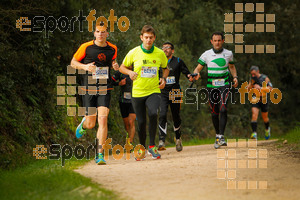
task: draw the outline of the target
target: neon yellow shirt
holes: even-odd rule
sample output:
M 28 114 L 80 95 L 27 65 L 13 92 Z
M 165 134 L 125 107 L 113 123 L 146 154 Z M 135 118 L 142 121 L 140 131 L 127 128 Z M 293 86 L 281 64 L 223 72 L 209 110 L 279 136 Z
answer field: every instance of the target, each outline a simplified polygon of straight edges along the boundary
M 127 67 L 133 66 L 133 70 L 138 74 L 137 78 L 133 82 L 132 93 L 132 97 L 141 97 L 148 96 L 154 93 L 160 93 L 159 84 L 159 67 L 166 68 L 167 66 L 168 60 L 164 52 L 160 49 L 154 46 L 154 49 L 152 53 L 144 53 L 140 46 L 139 46 L 129 51 L 129 52 L 123 60 L 123 64 Z

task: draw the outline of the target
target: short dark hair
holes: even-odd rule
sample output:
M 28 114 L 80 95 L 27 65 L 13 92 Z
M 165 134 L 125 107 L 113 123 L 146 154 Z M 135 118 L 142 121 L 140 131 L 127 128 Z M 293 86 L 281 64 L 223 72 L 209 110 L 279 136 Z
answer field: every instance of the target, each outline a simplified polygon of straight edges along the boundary
M 174 50 L 174 45 L 170 42 L 166 42 L 162 45 L 170 45 L 172 50 Z
M 217 32 L 219 31 L 212 33 L 211 38 L 212 39 L 214 35 L 220 35 L 222 37 L 222 41 L 224 38 L 224 34 L 221 32 Z
M 254 66 L 254 65 L 250 67 L 250 72 L 254 70 L 257 71 L 259 71 L 259 67 L 258 66 Z
M 150 25 L 146 25 L 142 28 L 141 33 L 142 36 L 144 33 L 151 33 L 155 36 L 156 36 L 154 28 Z

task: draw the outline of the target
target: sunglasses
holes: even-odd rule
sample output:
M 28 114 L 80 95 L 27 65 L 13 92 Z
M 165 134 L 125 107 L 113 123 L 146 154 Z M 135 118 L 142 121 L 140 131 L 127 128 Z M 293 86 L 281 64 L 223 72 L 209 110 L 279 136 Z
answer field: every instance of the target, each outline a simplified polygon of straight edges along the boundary
M 166 47 L 162 47 L 162 50 L 169 49 L 172 47 L 166 46 Z

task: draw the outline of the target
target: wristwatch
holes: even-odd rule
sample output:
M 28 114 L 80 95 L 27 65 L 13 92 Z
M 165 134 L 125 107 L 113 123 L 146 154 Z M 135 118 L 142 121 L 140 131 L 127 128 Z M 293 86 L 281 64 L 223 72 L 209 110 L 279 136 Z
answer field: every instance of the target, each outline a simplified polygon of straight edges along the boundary
M 238 80 L 238 76 L 234 76 L 233 78 L 237 78 Z

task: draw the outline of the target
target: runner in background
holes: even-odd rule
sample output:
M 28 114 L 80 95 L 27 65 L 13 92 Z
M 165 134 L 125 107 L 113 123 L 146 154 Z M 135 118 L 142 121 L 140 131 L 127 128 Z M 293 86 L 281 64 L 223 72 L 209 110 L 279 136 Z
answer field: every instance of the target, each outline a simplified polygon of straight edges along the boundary
M 174 52 L 174 46 L 171 42 L 167 42 L 163 44 L 162 49 L 167 57 L 168 59 L 168 65 L 170 72 L 167 78 L 166 84 L 165 88 L 161 90 L 161 102 L 160 106 L 159 127 L 159 143 L 158 150 L 166 150 L 165 145 L 165 140 L 167 132 L 167 118 L 168 106 L 170 106 L 171 111 L 174 124 L 173 128 L 175 133 L 176 151 L 182 151 L 181 129 L 181 125 L 180 110 L 181 104 L 177 102 L 181 100 L 181 98 L 175 98 L 176 102 L 172 102 L 169 97 L 171 91 L 177 93 L 181 92 L 179 81 L 182 72 L 188 79 L 190 76 L 190 71 L 182 60 L 178 57 L 173 56 Z M 192 77 L 191 80 L 192 82 Z
M 111 83 L 110 68 L 113 66 L 114 70 L 118 70 L 119 66 L 116 61 L 117 55 L 117 47 L 106 40 L 109 35 L 105 26 L 96 26 L 94 33 L 95 40 L 82 44 L 74 55 L 70 65 L 77 69 L 86 71 L 86 73 L 81 76 L 81 86 L 85 86 L 87 89 L 81 88 L 86 91 L 86 94 L 82 96 L 83 105 L 86 109 L 86 113 L 76 130 L 76 137 L 80 138 L 85 134 L 87 129 L 91 129 L 95 127 L 96 121 L 98 120 L 97 138 L 100 146 L 104 145 L 107 138 L 107 120 L 109 112 L 110 100 L 111 96 L 110 89 L 112 88 Z M 106 164 L 103 155 L 103 147 L 96 154 L 95 162 L 100 165 Z M 96 84 L 89 84 L 90 80 L 94 80 Z M 92 92 L 96 94 L 88 94 Z M 92 111 L 94 107 L 96 110 Z
M 267 99 L 266 99 L 266 103 L 263 103 L 263 98 L 267 98 L 266 96 L 260 96 L 262 97 L 253 99 L 251 103 L 252 107 L 252 117 L 251 124 L 252 130 L 251 139 L 257 139 L 257 122 L 259 111 L 260 108 L 261 110 L 262 117 L 265 125 L 265 138 L 267 141 L 270 137 L 270 128 L 268 114 L 268 103 Z M 255 66 L 251 66 L 250 70 L 251 76 L 251 80 L 249 81 L 248 90 L 249 91 L 253 88 L 257 89 L 260 93 L 261 90 L 268 90 L 265 92 L 268 92 L 272 90 L 272 84 L 267 76 L 263 74 L 260 74 L 259 67 Z M 267 87 L 263 87 L 263 82 L 265 82 Z M 263 92 L 262 92 L 261 94 L 267 94 Z
M 120 69 L 121 73 L 129 75 L 133 81 L 132 94 L 132 104 L 137 117 L 138 125 L 139 131 L 138 129 L 140 144 L 146 147 L 146 127 L 147 123 L 146 118 L 146 114 L 148 111 L 149 125 L 148 123 L 150 141 L 149 142 L 148 152 L 152 157 L 154 159 L 158 159 L 162 156 L 159 154 L 155 145 L 155 140 L 157 129 L 157 123 L 158 111 L 161 99 L 160 93 L 162 92 L 159 90 L 164 88 L 166 83 L 166 79 L 169 73 L 167 66 L 168 61 L 166 56 L 162 50 L 154 46 L 154 42 L 156 38 L 155 29 L 149 25 L 145 25 L 142 29 L 140 37 L 142 44 L 129 51 L 129 52 L 124 59 Z M 161 66 L 163 73 L 162 78 L 159 78 L 159 70 Z M 132 70 L 129 69 L 130 66 L 134 66 Z
M 124 125 L 127 132 L 126 142 L 128 142 L 132 143 L 134 138 L 135 132 L 135 125 L 136 115 L 134 112 L 131 100 L 132 94 L 131 96 L 132 88 L 132 81 L 129 76 L 130 75 L 125 75 L 118 71 L 112 76 L 113 85 L 118 86 L 120 86 L 120 92 L 119 103 L 121 115 L 123 119 Z M 127 140 L 130 139 L 129 141 Z
M 223 33 L 219 32 L 214 32 L 211 37 L 211 43 L 213 48 L 206 51 L 202 54 L 198 60 L 198 64 L 194 72 L 199 74 L 195 78 L 197 81 L 200 77 L 200 72 L 204 66 L 207 66 L 208 74 L 207 87 L 209 94 L 209 104 L 211 109 L 212 119 L 213 124 L 216 132 L 216 138 L 214 146 L 216 149 L 222 146 L 227 146 L 227 144 L 224 137 L 224 133 L 227 121 L 227 104 L 229 89 L 229 71 L 233 77 L 234 87 L 238 87 L 238 79 L 236 69 L 234 64 L 232 51 L 223 48 L 224 38 Z

